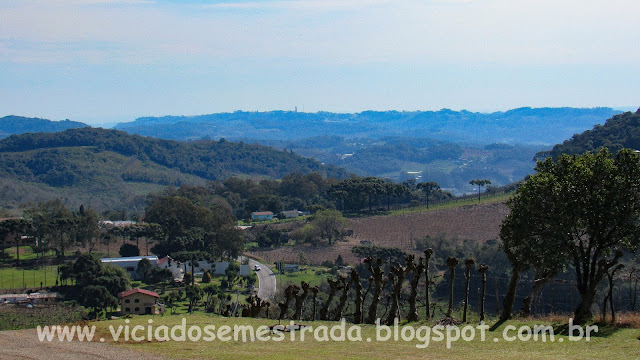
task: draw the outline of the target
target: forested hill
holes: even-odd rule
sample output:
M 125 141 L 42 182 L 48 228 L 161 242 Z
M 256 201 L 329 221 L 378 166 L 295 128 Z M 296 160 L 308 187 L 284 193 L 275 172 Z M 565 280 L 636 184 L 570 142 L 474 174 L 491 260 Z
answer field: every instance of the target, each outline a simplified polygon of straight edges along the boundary
M 75 207 L 81 204 L 98 210 L 117 209 L 142 210 L 147 193 L 162 190 L 166 185 L 179 186 L 183 184 L 203 185 L 210 180 L 221 180 L 234 176 L 282 178 L 286 174 L 297 172 L 304 173 L 317 172 L 332 177 L 344 177 L 347 173 L 338 168 L 325 166 L 314 160 L 305 158 L 290 152 L 276 150 L 264 146 L 218 141 L 182 142 L 156 139 L 132 135 L 119 131 L 94 128 L 79 128 L 56 133 L 33 133 L 11 136 L 0 141 L 0 207 L 15 208 L 26 202 L 35 202 L 61 198 L 69 206 Z
M 0 118 L 0 139 L 15 134 L 46 132 L 54 132 L 63 131 L 69 129 L 88 127 L 88 125 L 83 123 L 68 120 L 58 121 L 53 121 L 45 119 L 16 116 L 11 115 Z
M 293 172 L 307 173 L 312 172 L 319 172 L 331 177 L 341 177 L 346 175 L 343 171 L 335 167 L 326 167 L 314 160 L 301 157 L 290 152 L 275 150 L 265 146 L 228 142 L 223 139 L 216 141 L 179 142 L 132 135 L 120 131 L 95 128 L 79 128 L 57 133 L 32 133 L 12 136 L 0 141 L 0 153 L 21 152 L 43 149 L 78 147 L 94 147 L 96 152 L 109 151 L 126 156 L 134 156 L 143 161 L 148 160 L 160 165 L 209 180 L 221 180 L 237 175 L 262 176 L 278 178 Z
M 616 152 L 623 148 L 628 148 L 640 150 L 640 109 L 634 113 L 628 112 L 613 116 L 603 125 L 595 125 L 592 130 L 588 130 L 576 135 L 560 144 L 556 145 L 552 150 L 537 154 L 542 157 L 550 156 L 555 158 L 564 153 L 569 154 L 580 154 L 589 151 L 596 151 L 603 147 L 609 148 L 612 152 Z
M 130 133 L 161 138 L 178 140 L 199 139 L 203 137 L 232 139 L 273 140 L 294 140 L 317 136 L 339 136 L 347 138 L 361 138 L 404 137 L 427 138 L 452 142 L 464 142 L 484 145 L 494 143 L 527 144 L 556 144 L 576 133 L 582 132 L 620 112 L 609 108 L 530 108 L 526 107 L 503 112 L 485 113 L 444 109 L 437 111 L 368 111 L 357 113 L 337 113 L 325 112 L 309 113 L 289 111 L 245 112 L 222 113 L 194 116 L 143 117 L 129 123 L 118 124 L 116 128 Z

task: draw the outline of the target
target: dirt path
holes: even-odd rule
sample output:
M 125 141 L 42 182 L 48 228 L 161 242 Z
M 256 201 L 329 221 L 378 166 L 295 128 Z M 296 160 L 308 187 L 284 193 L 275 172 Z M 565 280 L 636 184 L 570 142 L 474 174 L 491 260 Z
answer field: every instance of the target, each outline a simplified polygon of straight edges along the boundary
M 35 328 L 30 330 L 8 331 L 0 331 L 0 360 L 37 359 L 57 360 L 78 359 L 115 359 L 158 360 L 163 358 L 156 355 L 152 355 L 134 351 L 128 350 L 118 346 L 94 342 L 91 343 L 74 341 L 70 342 L 61 342 L 57 340 L 50 342 L 39 342 Z

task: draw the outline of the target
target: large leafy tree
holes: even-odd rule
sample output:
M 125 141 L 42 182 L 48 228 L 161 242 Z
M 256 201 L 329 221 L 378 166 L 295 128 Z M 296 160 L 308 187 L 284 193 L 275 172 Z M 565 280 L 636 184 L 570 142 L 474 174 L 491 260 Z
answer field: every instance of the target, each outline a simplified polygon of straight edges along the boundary
M 636 251 L 640 240 L 640 157 L 631 150 L 622 150 L 615 156 L 605 149 L 596 154 L 588 153 L 578 156 L 563 155 L 555 161 L 551 159 L 538 163 L 535 174 L 519 188 L 509 205 L 511 212 L 502 225 L 501 232 L 505 250 L 514 268 L 514 274 L 533 267 L 537 271 L 557 271 L 567 264 L 571 264 L 575 270 L 577 289 L 582 299 L 575 312 L 575 321 L 580 324 L 590 318 L 597 287 L 610 269 L 617 265 L 624 251 Z
M 212 204 L 212 208 L 202 205 L 203 201 L 193 197 L 177 196 L 169 194 L 152 200 L 146 210 L 145 220 L 149 222 L 159 224 L 166 239 L 158 242 L 151 250 L 160 256 L 182 251 L 204 251 L 216 257 L 225 256 L 236 256 L 241 249 L 243 239 L 241 231 L 234 228 L 235 222 L 229 208 L 221 205 Z
M 101 285 L 88 285 L 81 290 L 79 298 L 80 303 L 86 307 L 93 308 L 92 313 L 96 316 L 102 313 L 103 310 L 109 308 L 109 307 L 114 308 L 118 306 L 117 299 L 111 294 L 107 288 Z
M 318 230 L 322 238 L 328 239 L 329 246 L 332 244 L 332 240 L 341 236 L 343 230 L 347 224 L 347 220 L 343 216 L 341 212 L 337 210 L 324 210 L 322 211 L 318 211 L 314 216 L 312 223 Z
M 69 267 L 67 276 L 76 280 L 76 286 L 81 289 L 91 285 L 102 286 L 106 288 L 111 295 L 115 296 L 129 287 L 130 283 L 129 277 L 124 270 L 113 265 L 104 265 L 97 258 L 90 254 L 86 253 L 79 256 L 73 264 Z

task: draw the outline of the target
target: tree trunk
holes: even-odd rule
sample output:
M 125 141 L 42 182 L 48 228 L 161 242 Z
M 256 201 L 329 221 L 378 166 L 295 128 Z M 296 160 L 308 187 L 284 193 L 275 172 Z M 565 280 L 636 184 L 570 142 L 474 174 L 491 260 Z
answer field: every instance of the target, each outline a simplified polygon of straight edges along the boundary
M 334 313 L 334 321 L 339 321 L 342 319 L 344 307 L 345 307 L 348 298 L 348 294 L 350 283 L 349 281 L 348 283 L 346 278 L 341 278 L 340 280 L 342 289 L 342 293 L 339 299 L 339 302 L 337 307 Z
M 631 312 L 635 312 L 637 295 L 637 287 L 638 277 L 635 278 L 635 288 L 633 283 L 634 277 L 634 273 L 638 270 L 634 268 L 634 269 L 630 270 L 629 273 L 629 297 Z
M 605 275 L 607 275 L 610 269 L 616 266 L 612 271 L 613 272 L 620 268 L 618 261 L 624 255 L 622 251 L 618 250 L 610 261 L 603 258 L 596 261 L 599 257 L 599 252 L 592 254 L 588 252 L 584 253 L 574 253 L 574 265 L 576 269 L 577 281 L 577 289 L 581 296 L 581 301 L 576 310 L 574 316 L 574 324 L 581 325 L 592 318 L 591 308 L 595 299 L 598 284 L 602 281 Z
M 531 315 L 531 308 L 532 304 L 536 299 L 541 289 L 553 279 L 553 275 L 543 275 L 537 273 L 533 284 L 531 290 L 529 294 L 523 301 L 521 312 L 522 316 L 527 317 Z
M 369 265 L 369 270 L 372 274 L 372 278 L 374 285 L 374 291 L 372 301 L 369 307 L 366 323 L 370 324 L 374 324 L 377 317 L 377 310 L 380 299 L 380 296 L 383 290 L 384 284 L 385 286 L 384 272 L 381 267 L 382 263 L 381 259 L 376 259 L 376 266 L 374 269 L 371 262 L 374 261 L 370 258 L 368 258 L 364 261 Z
M 295 297 L 300 289 L 300 288 L 295 285 L 289 285 L 285 290 L 285 300 L 282 302 L 278 304 L 280 308 L 280 314 L 278 319 L 283 320 L 287 313 L 289 306 L 290 301 Z
M 515 298 L 520 276 L 520 272 L 518 268 L 514 266 L 512 273 L 509 284 L 507 292 L 504 299 L 502 313 L 499 320 L 506 320 L 511 318 L 511 315 L 515 301 Z
M 308 283 L 303 281 L 301 284 L 302 290 L 302 294 L 296 297 L 295 308 L 294 316 L 294 320 L 301 320 L 304 303 L 308 295 L 308 292 L 310 287 Z
M 424 251 L 425 257 L 425 275 L 426 279 L 425 290 L 425 319 L 429 320 L 431 318 L 430 313 L 430 297 L 429 290 L 430 286 L 429 267 L 429 262 L 431 257 L 434 251 L 430 248 Z
M 409 322 L 419 321 L 419 316 L 417 312 L 417 305 L 416 307 L 417 299 L 418 285 L 424 270 L 424 266 L 423 259 L 419 258 L 418 265 L 412 264 L 411 269 L 413 273 L 413 277 L 411 283 L 411 290 L 409 300 L 409 312 L 407 318 Z
M 453 287 L 455 275 L 455 267 L 456 267 L 458 263 L 458 259 L 454 257 L 448 257 L 446 262 L 448 267 L 449 267 L 450 272 L 448 273 L 450 274 L 449 279 L 449 294 L 448 309 L 446 315 L 447 317 L 451 317 L 452 312 L 453 308 Z
M 479 271 L 482 275 L 481 287 L 480 304 L 480 310 L 479 308 L 480 316 L 480 322 L 484 321 L 485 317 L 485 300 L 486 288 L 487 278 L 486 271 L 488 270 L 488 266 L 484 264 L 480 266 Z
M 354 317 L 353 323 L 358 324 L 362 322 L 363 315 L 362 308 L 363 304 L 362 285 L 360 281 L 359 275 L 355 268 L 351 271 L 351 280 L 354 284 L 355 288 L 355 298 L 354 302 L 355 306 Z
M 608 303 L 610 294 L 608 293 L 607 293 L 603 300 L 601 315 L 601 321 L 603 324 L 606 320 L 607 305 Z
M 471 274 L 471 270 L 475 262 L 471 259 L 467 259 L 465 262 L 465 280 L 466 278 L 465 287 L 465 296 L 463 314 L 463 322 L 467 323 L 467 315 L 469 296 L 469 289 Z
M 584 324 L 588 320 L 592 318 L 592 313 L 591 308 L 593 304 L 595 297 L 596 291 L 595 287 L 590 287 L 585 293 L 581 294 L 581 301 L 578 306 L 574 314 L 574 323 L 578 325 Z
M 624 267 L 624 265 L 620 264 L 619 264 L 609 272 L 607 272 L 607 275 L 609 284 L 609 288 L 608 295 L 610 307 L 611 315 L 611 324 L 615 326 L 616 320 L 615 310 L 613 300 L 613 295 L 614 277 L 616 272 L 620 269 Z
M 312 317 L 311 321 L 315 321 L 316 319 L 317 300 L 317 295 L 319 291 L 319 288 L 316 286 L 312 288 L 312 298 L 313 304 Z
M 330 287 L 330 292 L 327 301 L 323 306 L 320 311 L 320 320 L 328 320 L 328 310 L 331 303 L 336 293 L 340 288 L 339 282 L 337 280 L 329 279 L 328 278 L 328 283 Z
M 399 264 L 392 267 L 389 276 L 389 280 L 393 282 L 392 298 L 391 309 L 388 315 L 386 323 L 388 325 L 392 325 L 395 319 L 399 317 L 399 306 L 400 298 L 402 287 L 406 274 L 406 268 Z M 393 280 L 395 274 L 395 282 Z

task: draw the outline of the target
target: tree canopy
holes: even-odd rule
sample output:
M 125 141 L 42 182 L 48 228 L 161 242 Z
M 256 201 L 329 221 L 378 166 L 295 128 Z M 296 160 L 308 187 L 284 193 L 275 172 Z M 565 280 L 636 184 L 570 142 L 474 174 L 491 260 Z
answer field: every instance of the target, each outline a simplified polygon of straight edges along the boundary
M 589 152 L 582 155 L 562 155 L 555 161 L 550 158 L 543 162 L 539 162 L 536 168 L 537 173 L 527 180 L 508 203 L 511 212 L 504 221 L 501 228 L 503 247 L 514 268 L 514 273 L 530 268 L 553 272 L 572 264 L 576 274 L 577 289 L 583 299 L 575 311 L 576 322 L 583 322 L 591 316 L 590 309 L 595 297 L 597 287 L 608 271 L 618 263 L 623 251 L 635 251 L 640 241 L 640 157 L 631 150 L 622 150 L 615 156 L 605 148 L 595 154 Z

